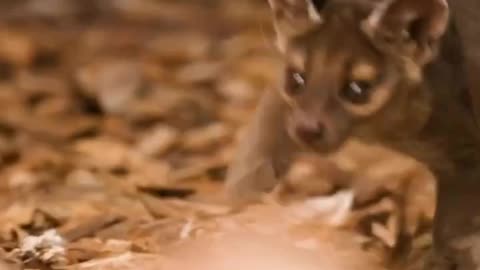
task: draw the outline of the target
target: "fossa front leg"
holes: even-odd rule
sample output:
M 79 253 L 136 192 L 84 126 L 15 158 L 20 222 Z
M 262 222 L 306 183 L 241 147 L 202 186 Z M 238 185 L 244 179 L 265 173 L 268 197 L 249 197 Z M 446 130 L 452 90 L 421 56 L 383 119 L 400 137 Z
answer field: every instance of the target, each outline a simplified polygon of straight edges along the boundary
M 441 140 L 450 143 L 445 150 L 445 144 L 435 144 L 431 138 L 426 141 L 410 141 L 402 143 L 396 142 L 388 146 L 413 157 L 425 164 L 430 168 L 437 180 L 437 187 L 436 210 L 433 227 L 433 249 L 423 269 L 428 270 L 480 270 L 480 169 L 475 161 L 480 157 L 474 148 L 462 148 L 465 137 L 457 137 L 457 139 Z
M 451 104 L 448 113 L 455 114 L 457 121 L 445 122 L 445 114 L 438 109 L 433 117 L 416 143 L 411 142 L 400 145 L 394 145 L 395 148 L 417 159 L 427 165 L 436 177 L 437 187 L 436 210 L 433 227 L 433 250 L 425 269 L 442 270 L 480 270 L 480 140 L 470 115 L 466 114 L 457 104 Z
M 256 112 L 252 121 L 247 128 L 245 136 L 242 138 L 234 159 L 228 170 L 226 180 L 226 190 L 229 198 L 238 203 L 244 203 L 258 199 L 263 193 L 272 190 L 286 172 L 297 149 L 296 145 L 290 138 L 287 132 L 285 124 L 285 116 L 288 109 L 287 105 L 278 92 L 273 90 L 267 90 L 264 94 L 259 104 Z
M 466 169 L 450 176 L 444 175 L 438 175 L 438 186 L 437 211 L 434 223 L 434 231 L 433 235 L 434 239 L 433 262 L 435 267 L 429 267 L 426 269 L 435 269 L 476 270 L 480 269 L 480 171 L 477 169 Z

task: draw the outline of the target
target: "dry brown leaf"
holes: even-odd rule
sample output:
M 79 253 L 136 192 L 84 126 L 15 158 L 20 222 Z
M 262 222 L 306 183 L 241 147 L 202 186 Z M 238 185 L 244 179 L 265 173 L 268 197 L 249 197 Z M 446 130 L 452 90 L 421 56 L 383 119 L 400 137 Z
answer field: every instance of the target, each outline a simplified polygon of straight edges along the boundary
M 231 134 L 231 129 L 222 123 L 214 123 L 202 128 L 192 130 L 185 134 L 183 138 L 183 147 L 188 150 L 198 152 L 206 149 L 210 149 L 214 147 L 218 146 L 226 140 Z
M 141 153 L 146 155 L 155 156 L 160 156 L 164 154 L 174 146 L 178 142 L 180 134 L 178 130 L 172 127 L 168 126 L 161 125 L 156 127 L 144 135 L 140 139 L 137 143 L 137 150 Z
M 97 99 L 102 109 L 111 114 L 123 114 L 128 108 L 129 102 L 136 97 L 143 83 L 143 79 L 139 63 L 134 61 L 116 60 L 117 61 L 104 62 L 91 66 L 87 66 L 79 70 L 77 74 L 77 79 L 81 88 L 88 95 L 92 96 Z
M 91 139 L 78 141 L 74 146 L 75 151 L 79 153 L 81 159 L 85 164 L 90 166 L 90 167 L 108 170 L 124 167 L 127 165 L 130 153 L 130 149 L 124 144 L 113 139 L 105 138 L 99 138 L 95 139 Z

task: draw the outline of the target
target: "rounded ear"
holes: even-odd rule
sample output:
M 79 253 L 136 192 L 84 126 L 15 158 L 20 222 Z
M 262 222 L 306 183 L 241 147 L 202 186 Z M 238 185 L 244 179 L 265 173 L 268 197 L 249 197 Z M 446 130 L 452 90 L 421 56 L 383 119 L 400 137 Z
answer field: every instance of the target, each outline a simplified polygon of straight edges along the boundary
M 282 52 L 286 51 L 287 44 L 289 39 L 297 35 L 305 32 L 322 22 L 320 11 L 328 0 L 268 0 L 273 13 L 274 21 L 274 25 L 277 37 L 277 46 Z
M 446 0 L 386 0 L 375 8 L 364 24 L 364 29 L 372 36 L 379 40 L 389 43 L 394 46 L 397 51 L 405 53 L 414 59 L 418 64 L 425 65 L 435 57 L 436 51 L 442 37 L 445 33 L 447 29 L 449 20 L 449 9 Z

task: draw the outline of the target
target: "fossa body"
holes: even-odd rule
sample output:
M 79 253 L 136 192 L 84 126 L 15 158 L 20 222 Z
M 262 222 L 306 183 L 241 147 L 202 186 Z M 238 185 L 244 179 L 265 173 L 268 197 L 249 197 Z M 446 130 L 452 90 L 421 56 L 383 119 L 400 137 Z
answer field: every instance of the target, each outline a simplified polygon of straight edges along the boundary
M 268 0 L 273 12 L 278 47 L 285 59 L 285 71 L 284 78 L 275 91 L 266 91 L 227 175 L 226 188 L 232 198 L 247 201 L 271 190 L 281 179 L 298 151 L 310 151 L 327 154 L 338 150 L 347 139 L 354 137 L 369 143 L 380 144 L 413 157 L 428 166 L 437 179 L 438 194 L 434 228 L 434 260 L 428 269 L 480 269 L 480 226 L 480 187 L 480 133 L 475 115 L 475 90 L 480 90 L 480 75 L 475 75 L 480 58 L 472 48 L 480 44 L 480 37 L 473 22 L 476 14 L 480 15 L 480 4 L 470 0 L 452 0 L 451 6 L 444 0 Z M 463 17 L 455 12 L 471 12 Z

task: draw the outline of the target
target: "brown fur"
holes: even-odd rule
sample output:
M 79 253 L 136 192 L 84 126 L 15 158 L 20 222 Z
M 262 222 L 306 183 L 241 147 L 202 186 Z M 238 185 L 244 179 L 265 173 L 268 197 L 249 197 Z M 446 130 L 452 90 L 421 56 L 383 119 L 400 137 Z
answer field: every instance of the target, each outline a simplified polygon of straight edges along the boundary
M 467 56 L 472 56 L 474 44 L 480 45 L 480 39 L 473 34 L 474 28 L 470 25 L 458 33 L 453 20 L 448 20 L 448 9 L 441 0 L 384 0 L 329 0 L 314 20 L 305 0 L 269 0 L 273 10 L 278 38 L 278 46 L 287 60 L 284 86 L 277 91 L 267 91 L 227 176 L 226 188 L 234 199 L 255 199 L 260 193 L 270 191 L 283 176 L 296 152 L 303 150 L 327 153 L 337 150 L 348 138 L 355 137 L 370 143 L 381 144 L 410 155 L 430 168 L 438 180 L 438 196 L 434 235 L 436 269 L 478 269 L 475 260 L 480 257 L 480 242 L 475 236 L 480 228 L 479 217 L 475 208 L 480 202 L 480 140 L 473 109 L 465 95 L 475 86 L 480 87 L 472 75 L 480 61 L 480 56 L 466 61 L 462 53 L 464 44 Z M 341 96 L 344 90 L 354 81 L 366 81 L 371 83 L 369 98 L 364 102 L 354 102 Z M 467 1 L 474 7 L 473 0 L 452 0 L 455 16 L 462 17 L 455 12 L 464 12 Z M 289 89 L 293 75 L 297 75 L 293 93 Z M 480 16 L 480 6 L 476 10 Z M 305 80 L 299 79 L 301 73 Z

